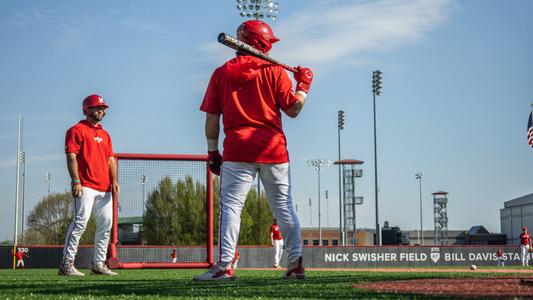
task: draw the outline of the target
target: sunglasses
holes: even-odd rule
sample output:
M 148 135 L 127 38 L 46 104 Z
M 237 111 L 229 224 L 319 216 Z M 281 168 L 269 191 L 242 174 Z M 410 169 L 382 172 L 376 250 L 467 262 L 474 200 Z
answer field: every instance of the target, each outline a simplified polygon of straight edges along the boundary
M 100 110 L 104 111 L 108 108 L 104 106 L 98 106 L 96 107 L 91 107 L 90 109 L 95 111 L 99 111 Z

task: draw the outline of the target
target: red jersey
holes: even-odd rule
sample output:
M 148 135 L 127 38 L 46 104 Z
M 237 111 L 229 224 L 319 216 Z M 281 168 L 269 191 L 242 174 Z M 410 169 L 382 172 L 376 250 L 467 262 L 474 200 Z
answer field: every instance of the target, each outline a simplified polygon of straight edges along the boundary
M 174 250 L 172 251 L 170 256 L 172 257 L 170 258 L 174 258 L 172 259 L 176 258 L 177 254 L 176 256 L 176 251 Z
M 14 255 L 16 258 L 16 260 L 23 260 L 24 254 L 24 252 L 17 251 L 17 253 L 16 251 Z
M 88 121 L 82 120 L 67 131 L 65 142 L 65 153 L 75 153 L 77 156 L 78 172 L 82 186 L 94 189 L 98 191 L 105 192 L 110 191 L 110 178 L 108 160 L 109 157 L 114 156 L 111 139 L 108 133 L 104 130 L 100 124 L 95 127 L 91 125 Z
M 277 240 L 281 240 L 283 239 L 281 233 L 277 224 L 272 224 L 270 230 L 271 235 L 272 233 L 272 239 Z
M 523 245 L 527 245 L 531 244 L 531 237 L 530 235 L 526 233 L 522 233 L 520 236 L 521 244 Z
M 286 111 L 296 103 L 297 99 L 292 90 L 292 83 L 287 74 L 281 67 L 254 57 L 239 55 L 215 70 L 208 85 L 200 110 L 210 114 L 223 115 L 222 119 L 225 135 L 223 157 L 223 161 L 267 163 L 283 163 L 289 161 L 286 138 L 282 129 L 282 120 L 281 111 Z

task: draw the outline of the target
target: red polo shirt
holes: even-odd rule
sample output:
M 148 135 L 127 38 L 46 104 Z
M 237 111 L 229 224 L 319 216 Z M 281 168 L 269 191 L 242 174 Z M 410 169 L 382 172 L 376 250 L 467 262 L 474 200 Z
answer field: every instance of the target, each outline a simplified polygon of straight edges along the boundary
M 88 121 L 82 120 L 67 131 L 65 142 L 65 153 L 75 153 L 77 156 L 78 172 L 82 186 L 90 188 L 98 191 L 105 192 L 110 191 L 110 178 L 108 160 L 109 157 L 114 156 L 111 139 L 108 133 L 104 130 L 100 124 L 95 127 L 91 125 Z
M 531 242 L 531 237 L 530 235 L 526 233 L 522 233 L 520 236 L 521 244 L 524 245 L 529 245 Z
M 24 254 L 23 252 L 17 251 L 16 250 L 15 255 L 16 259 L 19 260 L 23 260 Z
M 225 134 L 223 157 L 223 161 L 267 163 L 283 163 L 289 161 L 286 138 L 283 132 L 281 111 L 286 111 L 296 103 L 297 99 L 292 90 L 292 83 L 284 69 L 255 57 L 239 55 L 215 70 L 208 85 L 200 110 L 212 114 L 221 115 Z
M 272 235 L 272 239 L 277 240 L 281 240 L 283 239 L 280 231 L 278 225 L 274 224 L 272 224 L 270 230 L 270 231 Z

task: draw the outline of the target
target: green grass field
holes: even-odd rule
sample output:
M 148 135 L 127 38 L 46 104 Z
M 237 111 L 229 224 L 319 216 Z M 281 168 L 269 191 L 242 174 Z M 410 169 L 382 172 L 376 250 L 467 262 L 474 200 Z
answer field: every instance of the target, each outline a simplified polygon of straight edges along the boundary
M 315 298 L 348 299 L 374 298 L 389 299 L 413 299 L 413 296 L 369 292 L 352 288 L 353 283 L 373 281 L 424 278 L 443 278 L 507 276 L 511 273 L 483 273 L 479 272 L 455 273 L 402 273 L 335 271 L 306 271 L 306 280 L 284 280 L 280 278 L 282 271 L 272 270 L 237 270 L 238 280 L 227 282 L 193 282 L 191 278 L 204 270 L 118 270 L 119 276 L 111 277 L 88 275 L 84 277 L 59 277 L 56 269 L 28 269 L 26 270 L 0 270 L 0 299 L 155 299 L 199 298 L 206 299 L 244 298 L 273 299 L 310 299 Z M 417 297 L 417 299 L 443 299 L 436 297 Z M 89 270 L 81 270 L 87 274 Z

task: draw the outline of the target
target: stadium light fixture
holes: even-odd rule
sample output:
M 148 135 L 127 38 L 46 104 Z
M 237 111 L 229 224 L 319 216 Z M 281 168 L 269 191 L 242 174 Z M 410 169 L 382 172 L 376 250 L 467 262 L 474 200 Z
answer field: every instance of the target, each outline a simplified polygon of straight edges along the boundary
M 267 19 L 276 20 L 278 13 L 279 5 L 278 1 L 268 0 L 236 0 L 237 4 L 236 7 L 241 17 L 259 19 Z
M 319 246 L 322 246 L 322 239 L 321 218 L 321 198 L 320 173 L 322 169 L 331 165 L 331 160 L 315 159 L 313 160 L 308 160 L 308 165 L 315 168 L 317 170 L 318 180 L 318 216 L 319 238 Z
M 345 240 L 343 227 L 343 223 L 344 213 L 343 215 L 344 204 L 342 194 L 342 181 L 341 166 L 339 163 L 338 170 L 338 180 L 339 202 L 339 234 L 340 232 L 339 238 L 341 241 L 341 245 L 345 246 Z M 343 110 L 339 110 L 338 113 L 338 160 L 341 161 L 341 132 L 344 128 L 345 123 L 344 120 L 344 116 L 345 112 Z
M 381 96 L 382 80 L 382 70 L 374 70 L 373 73 L 372 79 L 373 105 L 373 111 L 374 133 L 374 158 L 375 180 L 375 212 L 376 230 L 376 234 L 375 245 L 381 245 L 381 236 L 379 220 L 378 197 L 378 180 L 377 157 L 377 152 L 376 117 L 376 95 Z
M 423 173 L 419 172 L 415 174 L 415 178 L 419 181 L 419 193 L 420 213 L 420 232 L 418 236 L 419 240 L 419 245 L 423 245 L 424 243 L 423 224 L 422 204 L 422 193 L 421 188 L 422 178 L 422 174 Z

